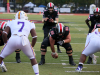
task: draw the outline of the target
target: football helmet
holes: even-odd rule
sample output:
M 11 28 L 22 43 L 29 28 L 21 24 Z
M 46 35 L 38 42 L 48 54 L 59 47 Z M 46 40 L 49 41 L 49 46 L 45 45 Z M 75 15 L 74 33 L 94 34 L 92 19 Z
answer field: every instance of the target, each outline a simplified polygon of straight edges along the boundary
M 7 24 L 7 22 L 3 21 L 0 25 L 0 29 L 4 30 Z
M 99 8 L 98 7 L 94 9 L 94 13 L 97 13 L 95 12 L 99 13 Z
M 65 27 L 62 23 L 58 23 L 56 27 L 56 30 L 57 34 L 62 34 L 62 36 L 65 32 Z
M 99 11 L 100 11 L 98 7 L 94 9 L 94 14 L 97 18 L 99 15 Z
M 51 2 L 50 1 L 47 5 L 47 8 L 50 13 L 52 13 L 54 9 L 54 4 Z M 51 8 L 51 9 L 50 10 L 50 8 Z
M 15 19 L 23 19 L 28 20 L 27 14 L 23 11 L 18 11 L 15 16 Z

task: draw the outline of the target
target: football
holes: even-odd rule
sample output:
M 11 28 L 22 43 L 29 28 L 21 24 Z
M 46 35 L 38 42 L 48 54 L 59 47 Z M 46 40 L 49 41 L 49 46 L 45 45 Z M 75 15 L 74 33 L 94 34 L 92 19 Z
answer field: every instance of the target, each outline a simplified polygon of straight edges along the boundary
M 52 57 L 56 59 L 57 57 L 58 59 L 58 54 L 56 52 L 55 54 L 51 53 Z

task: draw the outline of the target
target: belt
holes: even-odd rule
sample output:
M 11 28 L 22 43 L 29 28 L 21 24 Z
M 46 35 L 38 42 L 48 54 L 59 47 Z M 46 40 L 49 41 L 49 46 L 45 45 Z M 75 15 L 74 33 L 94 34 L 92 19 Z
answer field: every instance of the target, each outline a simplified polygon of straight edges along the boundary
M 22 36 L 26 36 L 24 35 L 12 34 L 15 36 L 20 36 L 21 37 Z

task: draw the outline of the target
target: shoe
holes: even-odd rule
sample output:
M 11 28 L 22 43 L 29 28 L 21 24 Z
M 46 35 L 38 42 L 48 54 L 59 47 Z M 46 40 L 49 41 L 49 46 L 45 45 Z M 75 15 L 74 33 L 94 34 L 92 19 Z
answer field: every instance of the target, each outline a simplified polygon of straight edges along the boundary
M 45 64 L 45 60 L 41 60 L 38 65 L 41 65 Z
M 2 70 L 2 72 L 7 72 L 7 69 L 3 61 L 2 60 L 2 64 L 0 64 L 0 66 Z
M 75 66 L 77 65 L 73 62 L 75 61 L 72 61 L 68 63 L 71 64 L 69 65 Z
M 74 70 L 77 72 L 81 72 L 83 67 L 84 66 L 79 66 Z
M 87 63 L 87 64 L 91 64 L 92 62 L 92 58 L 89 56 Z
M 62 53 L 60 49 L 59 50 L 58 48 L 57 53 Z
M 19 63 L 21 62 L 20 58 L 16 58 L 16 62 Z
M 93 64 L 96 64 L 97 62 L 96 58 L 99 57 L 94 55 L 92 58 Z

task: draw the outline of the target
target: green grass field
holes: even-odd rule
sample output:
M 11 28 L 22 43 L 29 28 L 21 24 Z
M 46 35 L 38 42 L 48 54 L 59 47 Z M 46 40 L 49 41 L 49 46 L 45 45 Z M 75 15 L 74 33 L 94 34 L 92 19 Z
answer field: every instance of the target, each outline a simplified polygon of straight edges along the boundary
M 71 43 L 73 50 L 73 56 L 74 60 L 77 65 L 75 66 L 73 66 L 69 65 L 68 57 L 66 53 L 65 54 L 65 49 L 61 47 L 60 48 L 62 51 L 62 53 L 58 53 L 59 57 L 57 59 L 53 59 L 51 55 L 51 51 L 49 47 L 48 47 L 46 55 L 46 64 L 44 65 L 40 65 L 39 67 L 40 75 L 100 75 L 100 60 L 99 60 L 100 58 L 97 58 L 97 62 L 98 61 L 96 65 L 92 64 L 86 64 L 86 62 L 84 63 L 84 67 L 81 73 L 75 72 L 76 67 L 78 66 L 79 60 L 81 53 L 84 48 L 86 37 L 88 32 L 88 28 L 86 24 L 85 23 L 85 19 L 89 16 L 83 16 L 67 15 L 59 15 L 59 22 L 61 22 L 65 25 L 68 26 L 69 26 L 71 35 Z M 21 63 L 16 63 L 15 56 L 15 52 L 4 59 L 4 61 L 8 70 L 8 71 L 4 73 L 3 73 L 0 68 L 0 75 L 35 75 L 31 65 L 30 62 L 30 61 L 27 56 L 23 54 L 21 50 Z M 42 23 L 35 23 L 36 27 L 37 37 L 38 35 L 36 46 L 35 44 L 34 50 L 35 48 L 36 57 L 38 64 L 40 61 L 41 56 L 40 47 L 41 43 L 43 39 L 43 33 L 42 29 L 43 25 Z M 0 14 L 0 19 L 14 19 L 14 15 L 16 14 Z M 29 20 L 37 20 L 41 21 L 42 17 L 42 15 L 31 15 L 33 14 L 29 15 L 28 14 Z M 100 53 L 98 52 L 99 53 L 95 53 L 95 55 L 100 57 Z M 29 36 L 29 40 L 31 41 L 31 36 Z M 0 50 L 2 50 L 3 46 L 2 47 L 1 45 Z M 57 50 L 56 46 L 55 45 L 55 50 Z M 67 22 L 65 23 L 62 22 Z

